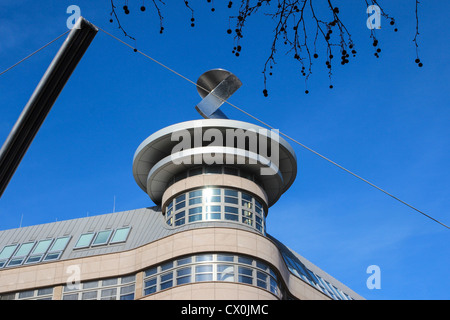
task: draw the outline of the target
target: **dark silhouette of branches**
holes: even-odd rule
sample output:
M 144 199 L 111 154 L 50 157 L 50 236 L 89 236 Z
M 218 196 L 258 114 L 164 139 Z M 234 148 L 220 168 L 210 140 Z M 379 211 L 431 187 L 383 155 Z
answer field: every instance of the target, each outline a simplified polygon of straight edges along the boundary
M 320 16 L 316 13 L 318 5 L 323 5 L 324 0 L 241 0 L 233 2 L 229 0 L 227 6 L 230 10 L 234 10 L 237 14 L 229 15 L 229 28 L 226 33 L 234 36 L 234 46 L 232 52 L 235 56 L 239 57 L 241 53 L 245 26 L 251 22 L 251 17 L 257 14 L 264 15 L 275 23 L 269 52 L 262 71 L 264 83 L 263 95 L 268 96 L 267 83 L 269 78 L 273 73 L 273 69 L 276 64 L 276 57 L 280 46 L 285 46 L 286 54 L 290 54 L 299 64 L 299 71 L 305 78 L 306 93 L 308 93 L 307 82 L 313 71 L 313 61 L 319 57 L 318 46 L 319 42 L 323 42 L 326 47 L 324 51 L 326 59 L 325 63 L 330 81 L 329 87 L 333 88 L 332 81 L 332 72 L 336 57 L 340 55 L 340 64 L 344 65 L 350 62 L 351 57 L 356 57 L 357 52 L 350 32 L 340 17 L 340 8 L 333 3 L 338 1 L 326 0 L 327 10 L 327 17 Z M 381 17 L 387 20 L 396 33 L 395 19 L 388 14 L 383 6 L 379 5 L 378 0 L 364 0 L 367 6 L 377 6 Z M 424 66 L 419 58 L 418 49 L 419 22 L 418 13 L 419 0 L 415 0 L 416 32 L 413 41 L 416 48 L 416 57 L 415 61 L 419 67 Z M 164 32 L 162 8 L 165 4 L 162 0 L 146 0 L 151 2 L 153 8 L 158 15 L 160 24 L 160 33 Z M 114 2 L 120 2 L 111 0 L 111 16 L 110 23 L 116 21 L 120 30 L 131 39 L 136 40 L 127 33 L 120 23 Z M 379 58 L 381 50 L 376 34 L 376 29 L 371 28 L 370 37 L 375 50 L 374 55 Z M 187 0 L 183 0 L 185 6 L 191 14 L 190 22 L 191 28 L 195 26 L 194 10 Z M 123 0 L 123 12 L 129 15 L 128 0 Z M 211 6 L 211 11 L 215 11 L 213 0 L 207 0 L 207 5 Z M 144 0 L 139 10 L 146 11 Z

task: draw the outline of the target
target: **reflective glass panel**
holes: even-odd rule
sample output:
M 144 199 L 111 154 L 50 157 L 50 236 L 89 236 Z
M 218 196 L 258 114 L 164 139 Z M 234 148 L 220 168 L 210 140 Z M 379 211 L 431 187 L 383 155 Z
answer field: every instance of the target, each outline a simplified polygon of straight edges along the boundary
M 30 243 L 25 243 L 20 246 L 19 251 L 18 249 L 14 256 L 17 257 L 27 256 L 31 250 L 34 245 L 34 242 L 28 242 Z
M 126 241 L 127 238 L 130 230 L 129 226 L 124 228 L 120 228 L 116 230 L 111 240 L 111 243 L 115 243 L 122 242 Z
M 75 247 L 76 248 L 88 247 L 90 244 L 95 234 L 96 233 L 89 233 L 87 234 L 82 234 L 76 244 Z
M 112 230 L 106 230 L 104 231 L 98 232 L 97 236 L 96 236 L 94 241 L 92 245 L 102 245 L 107 243 L 109 239 L 112 232 Z
M 41 254 L 46 252 L 52 241 L 52 239 L 47 239 L 45 240 L 41 240 L 34 249 L 32 253 L 33 255 L 36 254 Z
M 61 237 L 63 238 L 58 238 L 53 244 L 51 248 L 50 252 L 60 251 L 64 250 L 68 242 L 70 237 Z
M 10 258 L 14 251 L 17 247 L 19 245 L 9 245 L 4 247 L 0 254 L 0 259 L 6 259 Z

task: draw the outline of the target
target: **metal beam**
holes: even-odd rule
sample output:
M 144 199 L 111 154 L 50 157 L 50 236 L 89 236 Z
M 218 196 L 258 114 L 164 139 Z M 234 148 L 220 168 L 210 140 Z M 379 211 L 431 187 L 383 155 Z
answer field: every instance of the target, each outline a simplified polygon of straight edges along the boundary
M 16 170 L 29 147 L 57 98 L 98 31 L 99 29 L 82 17 L 80 17 L 55 56 L 30 98 L 0 150 L 0 198 Z

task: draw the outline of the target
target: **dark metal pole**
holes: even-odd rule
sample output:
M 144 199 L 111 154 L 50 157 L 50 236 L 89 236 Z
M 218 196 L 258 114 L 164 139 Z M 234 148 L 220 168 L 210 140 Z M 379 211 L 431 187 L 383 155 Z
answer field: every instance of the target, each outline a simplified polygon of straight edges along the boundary
M 99 29 L 82 17 L 80 17 L 59 50 L 45 73 L 36 88 L 0 150 L 0 198 L 30 145 L 53 105 L 74 70 L 89 46 Z

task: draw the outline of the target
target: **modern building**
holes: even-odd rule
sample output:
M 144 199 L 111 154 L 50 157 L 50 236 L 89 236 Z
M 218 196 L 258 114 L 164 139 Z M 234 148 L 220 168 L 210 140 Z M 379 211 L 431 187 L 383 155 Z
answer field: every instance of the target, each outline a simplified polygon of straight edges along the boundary
M 130 300 L 171 299 L 217 299 L 224 300 L 311 299 L 350 300 L 363 298 L 267 233 L 266 218 L 270 209 L 295 180 L 297 172 L 297 160 L 293 148 L 277 133 L 253 124 L 229 119 L 214 117 L 175 124 L 155 132 L 141 143 L 134 156 L 132 172 L 138 185 L 156 205 L 151 207 L 0 231 L 0 299 L 51 299 L 55 300 L 116 299 Z M 213 81 L 208 90 L 212 91 L 220 81 Z M 206 99 L 208 94 L 203 92 L 202 97 Z

